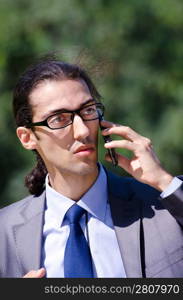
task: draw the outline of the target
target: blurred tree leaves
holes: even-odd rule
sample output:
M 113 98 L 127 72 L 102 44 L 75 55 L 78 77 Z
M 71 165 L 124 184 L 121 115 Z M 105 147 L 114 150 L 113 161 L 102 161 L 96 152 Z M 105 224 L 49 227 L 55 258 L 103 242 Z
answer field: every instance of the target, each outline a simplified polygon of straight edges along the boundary
M 0 101 L 1 105 L 0 116 L 0 133 L 1 137 L 0 160 L 1 173 L 0 190 L 1 206 L 20 199 L 27 193 L 23 185 L 24 176 L 33 165 L 34 160 L 32 154 L 22 148 L 16 137 L 11 107 L 12 95 L 12 90 L 21 72 L 30 64 L 46 53 L 55 51 L 61 59 L 71 62 L 78 62 L 84 65 L 92 76 L 103 98 L 106 108 L 106 119 L 129 126 L 152 139 L 156 151 L 165 167 L 174 174 L 182 173 L 183 167 L 183 150 L 182 141 L 183 123 L 182 119 L 183 107 L 183 18 L 183 2 L 179 0 L 129 0 L 114 1 L 106 0 L 69 0 L 65 1 L 55 0 L 30 0 L 0 0 Z M 102 139 L 100 138 L 100 158 L 103 162 L 104 151 Z M 109 163 L 104 163 L 112 170 L 123 175 L 127 175 L 124 171 L 111 167 Z M 130 155 L 121 149 L 120 152 Z

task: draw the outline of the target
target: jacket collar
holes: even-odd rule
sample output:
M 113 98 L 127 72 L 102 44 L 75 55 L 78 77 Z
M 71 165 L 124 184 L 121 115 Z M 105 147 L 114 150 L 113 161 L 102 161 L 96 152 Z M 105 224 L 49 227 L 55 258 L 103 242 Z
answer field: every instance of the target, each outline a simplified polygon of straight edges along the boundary
M 24 275 L 31 270 L 36 270 L 40 268 L 42 244 L 42 232 L 44 216 L 45 196 L 45 191 L 39 197 L 35 197 L 31 196 L 25 201 L 23 201 L 21 205 L 20 210 L 19 218 L 16 223 L 13 227 L 13 232 L 17 251 L 17 255 L 22 274 Z

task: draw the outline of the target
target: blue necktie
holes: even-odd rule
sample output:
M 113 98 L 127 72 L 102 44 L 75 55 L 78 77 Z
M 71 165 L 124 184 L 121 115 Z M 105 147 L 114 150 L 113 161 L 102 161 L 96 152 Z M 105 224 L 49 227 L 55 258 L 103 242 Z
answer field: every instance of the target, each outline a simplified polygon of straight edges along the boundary
M 93 278 L 92 262 L 90 250 L 87 242 L 79 223 L 81 217 L 86 211 L 75 203 L 67 212 L 65 216 L 69 223 L 70 227 L 70 233 L 67 242 L 65 250 L 64 261 L 64 276 L 67 278 Z

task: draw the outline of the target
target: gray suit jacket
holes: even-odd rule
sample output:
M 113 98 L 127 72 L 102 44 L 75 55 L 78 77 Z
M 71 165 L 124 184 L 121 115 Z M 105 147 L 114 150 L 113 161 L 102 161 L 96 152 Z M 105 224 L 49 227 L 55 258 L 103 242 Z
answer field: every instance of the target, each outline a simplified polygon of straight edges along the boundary
M 127 277 L 183 277 L 183 234 L 182 230 L 183 218 L 183 185 L 172 195 L 163 200 L 158 199 L 160 193 L 147 185 L 142 184 L 131 178 L 119 177 L 111 173 L 107 172 L 108 182 L 109 200 L 111 207 L 111 212 L 122 258 L 124 265 Z M 21 277 L 31 270 L 41 268 L 42 234 L 44 218 L 45 196 L 45 192 L 38 197 L 30 196 L 0 210 L 0 277 Z

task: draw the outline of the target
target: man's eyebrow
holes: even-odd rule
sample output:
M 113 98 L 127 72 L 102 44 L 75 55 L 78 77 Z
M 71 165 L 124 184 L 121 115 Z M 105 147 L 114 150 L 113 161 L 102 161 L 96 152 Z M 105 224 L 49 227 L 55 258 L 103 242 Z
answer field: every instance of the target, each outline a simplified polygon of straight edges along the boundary
M 43 120 L 49 117 L 50 116 L 60 112 L 72 112 L 72 110 L 69 110 L 65 108 L 59 108 L 61 109 L 51 110 L 44 115 L 43 116 L 42 118 Z M 76 110 L 80 109 L 86 105 L 91 103 L 91 105 L 94 101 L 95 102 L 97 101 L 93 98 L 91 98 L 82 103 L 78 109 L 76 109 Z

